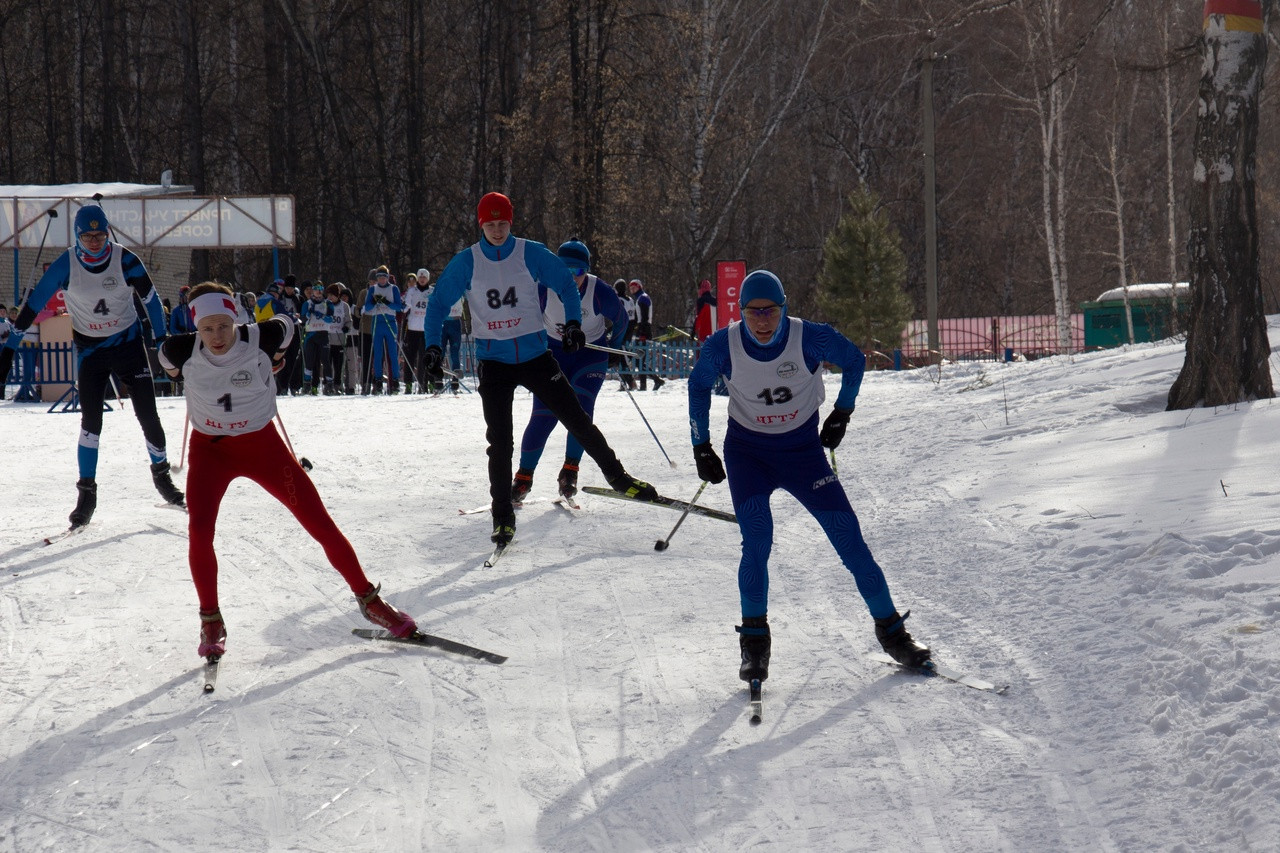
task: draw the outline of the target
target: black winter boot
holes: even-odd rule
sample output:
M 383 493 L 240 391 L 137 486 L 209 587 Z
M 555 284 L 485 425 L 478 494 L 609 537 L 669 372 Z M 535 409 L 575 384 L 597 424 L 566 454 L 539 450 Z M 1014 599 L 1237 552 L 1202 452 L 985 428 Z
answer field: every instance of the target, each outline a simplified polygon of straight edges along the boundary
M 759 617 L 744 617 L 742 626 L 735 626 L 735 630 L 740 634 L 740 643 L 742 659 L 740 669 L 740 679 L 744 681 L 760 680 L 762 682 L 767 679 L 771 648 L 771 637 L 766 615 Z
M 875 619 L 875 634 L 884 651 L 899 663 L 905 666 L 918 668 L 928 663 L 931 657 L 931 650 L 914 639 L 905 628 L 905 620 L 910 616 L 910 610 L 900 616 L 897 612 L 883 619 Z
M 76 484 L 78 495 L 77 504 L 69 517 L 70 525 L 75 526 L 87 525 L 91 519 L 96 509 L 96 480 L 92 478 L 80 478 Z
M 185 508 L 185 496 L 172 482 L 170 471 L 170 464 L 166 461 L 154 463 L 150 466 L 154 484 L 161 495 L 167 503 Z

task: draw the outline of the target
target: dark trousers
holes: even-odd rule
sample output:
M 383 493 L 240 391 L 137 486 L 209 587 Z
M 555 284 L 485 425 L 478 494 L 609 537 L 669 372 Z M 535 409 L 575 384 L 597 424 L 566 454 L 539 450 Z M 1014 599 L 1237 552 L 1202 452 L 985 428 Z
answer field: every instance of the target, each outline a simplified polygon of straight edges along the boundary
M 153 382 L 146 348 L 141 337 L 113 346 L 99 348 L 87 347 L 81 351 L 77 374 L 77 386 L 81 410 L 81 436 L 79 444 L 80 477 L 93 479 L 96 475 L 98 437 L 102 432 L 104 406 L 112 373 L 119 379 L 130 398 L 134 414 L 142 429 L 152 461 L 165 459 L 166 438 L 157 412 Z
M 510 517 L 514 512 L 511 501 L 512 461 L 514 446 L 512 409 L 515 387 L 522 386 L 534 393 L 599 466 L 608 481 L 620 476 L 626 471 L 603 435 L 580 405 L 572 386 L 551 354 L 546 352 L 536 358 L 517 365 L 482 359 L 478 365 L 479 389 L 485 421 L 492 512 L 495 518 Z
M 417 383 L 417 389 L 419 393 L 425 392 L 429 379 L 426 374 L 424 362 L 425 347 L 424 342 L 424 333 L 419 330 L 406 329 L 403 336 L 403 355 L 405 363 L 409 370 L 408 382 Z

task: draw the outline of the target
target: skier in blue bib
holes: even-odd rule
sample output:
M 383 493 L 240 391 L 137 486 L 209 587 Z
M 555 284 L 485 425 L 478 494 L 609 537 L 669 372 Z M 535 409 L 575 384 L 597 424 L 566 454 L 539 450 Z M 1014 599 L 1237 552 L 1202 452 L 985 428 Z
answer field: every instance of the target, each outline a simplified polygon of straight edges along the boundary
M 581 327 L 588 343 L 616 348 L 620 346 L 628 328 L 627 314 L 612 288 L 590 273 L 590 249 L 582 242 L 575 239 L 562 243 L 557 252 L 576 282 L 581 299 L 582 320 Z M 609 355 L 599 350 L 584 348 L 571 353 L 566 352 L 562 340 L 566 312 L 558 296 L 545 288 L 540 288 L 544 323 L 551 353 L 571 383 L 583 410 L 589 416 L 593 416 L 595 404 L 608 370 Z M 532 488 L 533 475 L 549 437 L 557 422 L 555 414 L 540 398 L 535 397 L 531 414 L 522 438 L 519 465 L 512 486 L 512 501 L 522 501 Z M 566 439 L 565 459 L 557 480 L 559 494 L 571 503 L 576 492 L 579 465 L 584 452 L 582 445 L 570 434 Z
M 7 375 L 17 346 L 39 312 L 61 288 L 71 321 L 77 358 L 77 386 L 81 411 L 78 457 L 77 503 L 69 518 L 73 528 L 88 524 L 97 506 L 96 473 L 106 394 L 113 374 L 128 389 L 134 413 L 143 430 L 154 485 L 167 503 L 185 508 L 184 495 L 172 482 L 166 450 L 166 438 L 157 411 L 142 319 L 135 308 L 135 294 L 145 311 L 157 346 L 167 338 L 162 304 L 141 258 L 120 244 L 109 240 L 107 219 L 100 205 L 81 206 L 74 219 L 75 244 L 53 261 L 33 290 L 15 321 L 15 330 L 0 353 L 0 377 Z
M 768 560 L 773 540 L 773 519 L 768 501 L 778 487 L 790 493 L 816 518 L 852 576 L 874 619 L 876 636 L 887 653 L 904 665 L 921 666 L 931 658 L 929 649 L 912 638 L 894 604 L 884 575 L 863 539 L 857 517 L 823 450 L 839 446 L 853 411 L 865 368 L 865 357 L 858 347 L 830 326 L 787 316 L 785 291 L 776 274 L 760 269 L 745 277 L 739 293 L 743 319 L 713 334 L 706 342 L 688 384 L 692 442 L 699 477 L 715 484 L 727 479 L 743 539 L 738 576 L 742 618 L 740 679 L 764 681 L 768 676 L 771 639 L 767 620 Z M 723 465 L 712 444 L 709 429 L 711 393 L 719 375 L 724 377 L 730 396 Z M 841 388 L 832 411 L 818 428 L 818 412 L 825 395 L 821 369 L 825 361 L 843 368 Z
M 542 244 L 512 235 L 513 203 L 504 195 L 493 191 L 481 198 L 476 215 L 483 236 L 478 242 L 456 254 L 445 267 L 428 302 L 424 325 L 426 367 L 432 372 L 442 367 L 441 333 L 448 309 L 464 296 L 470 312 L 478 362 L 478 389 L 485 421 L 493 530 L 490 540 L 499 545 L 509 544 L 514 537 L 515 517 L 511 491 L 514 444 L 512 408 L 516 386 L 526 387 L 548 408 L 600 467 L 611 489 L 646 501 L 658 496 L 654 487 L 629 475 L 603 435 L 579 403 L 568 379 L 549 350 L 538 286 L 556 293 L 564 310 L 562 350 L 570 354 L 586 347 L 587 339 L 582 327 L 582 304 L 577 285 L 564 262 Z

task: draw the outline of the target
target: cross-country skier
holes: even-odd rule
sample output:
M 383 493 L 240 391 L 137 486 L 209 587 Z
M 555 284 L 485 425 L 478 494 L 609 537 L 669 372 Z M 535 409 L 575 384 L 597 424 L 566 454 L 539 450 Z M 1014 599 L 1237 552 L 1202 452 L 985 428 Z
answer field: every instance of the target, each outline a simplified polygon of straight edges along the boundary
M 771 640 L 767 618 L 768 560 L 773 541 L 773 521 L 768 499 L 778 487 L 790 493 L 816 518 L 853 577 L 874 619 L 876 636 L 886 652 L 903 665 L 920 666 L 930 659 L 930 650 L 912 638 L 894 604 L 884 575 L 863 539 L 857 517 L 823 450 L 839 446 L 856 402 L 866 361 L 859 348 L 830 326 L 788 317 L 783 283 L 770 271 L 756 270 L 744 279 L 739 296 L 743 320 L 714 333 L 705 343 L 689 381 L 689 409 L 693 447 L 699 477 L 714 484 L 727 479 L 743 539 L 738 576 L 742 618 L 740 677 L 745 681 L 767 679 Z M 709 429 L 710 396 L 718 376 L 724 376 L 730 394 L 723 465 L 712 444 Z M 841 388 L 832 411 L 818 430 L 818 412 L 825 395 L 821 372 L 824 361 L 843 368 Z
M 156 410 L 153 381 L 141 319 L 135 307 L 135 293 L 141 301 L 158 344 L 166 338 L 163 307 L 141 258 L 123 246 L 108 239 L 108 221 L 101 207 L 93 203 L 80 208 L 74 219 L 75 244 L 50 264 L 18 315 L 14 332 L 0 351 L 0 377 L 8 374 L 16 348 L 37 315 L 58 290 L 63 288 L 77 353 L 77 383 L 81 412 L 78 452 L 78 501 L 68 520 L 74 528 L 89 523 L 97 504 L 96 473 L 105 399 L 112 374 L 128 388 L 134 413 L 143 430 L 154 486 L 167 503 L 183 507 L 184 495 L 172 482 L 166 451 L 166 437 Z
M 557 253 L 574 277 L 581 298 L 582 330 L 588 342 L 617 349 L 626 335 L 628 323 L 625 310 L 611 287 L 590 273 L 590 251 L 582 241 L 570 240 L 560 246 Z M 565 320 L 564 306 L 555 294 L 544 288 L 539 288 L 550 351 L 573 387 L 580 405 L 589 417 L 593 415 L 596 400 L 608 370 L 609 358 L 607 353 L 585 348 L 570 353 L 565 351 L 561 336 Z M 535 395 L 531 416 L 522 438 L 519 466 L 511 488 L 513 502 L 521 502 L 531 489 L 534 471 L 557 422 L 554 413 Z M 579 465 L 584 451 L 582 445 L 570 434 L 566 441 L 565 459 L 557 480 L 558 491 L 565 499 L 576 495 Z
M 221 502 L 232 480 L 243 477 L 256 482 L 291 511 L 305 530 L 323 546 L 326 557 L 349 585 L 365 618 L 401 638 L 416 631 L 415 620 L 381 600 L 379 587 L 368 580 L 353 548 L 324 507 L 315 486 L 275 429 L 276 398 L 272 372 L 281 369 L 295 326 L 287 317 L 276 317 L 258 324 L 236 324 L 235 304 L 230 288 L 207 281 L 192 288 L 191 305 L 197 332 L 170 338 L 160 351 L 160 363 L 172 378 L 182 376 L 192 432 L 187 482 L 189 493 L 189 565 L 199 600 L 201 625 L 198 653 L 203 657 L 224 655 L 227 633 L 219 607 L 214 533 Z
M 406 311 L 399 287 L 389 281 L 389 273 L 379 268 L 371 271 L 370 275 L 372 280 L 367 290 L 362 313 L 372 321 L 371 379 L 374 395 L 382 392 L 383 366 L 383 355 L 385 351 L 390 373 L 389 394 L 399 394 L 400 367 L 397 340 L 397 314 Z
M 440 276 L 429 302 L 424 326 L 428 370 L 436 370 L 442 364 L 441 327 L 451 305 L 466 296 L 479 363 L 477 372 L 488 446 L 488 468 L 493 524 L 492 541 L 502 546 L 514 538 L 515 516 L 511 496 L 513 440 L 512 408 L 515 388 L 520 385 L 532 391 L 583 446 L 615 491 L 646 500 L 658 496 L 654 487 L 629 475 L 602 434 L 581 407 L 568 380 L 549 351 L 538 288 L 540 284 L 558 296 L 564 307 L 562 347 L 572 354 L 586 345 L 579 291 L 564 262 L 542 244 L 512 235 L 513 205 L 505 195 L 491 191 L 480 200 L 476 211 L 483 238 L 454 256 Z

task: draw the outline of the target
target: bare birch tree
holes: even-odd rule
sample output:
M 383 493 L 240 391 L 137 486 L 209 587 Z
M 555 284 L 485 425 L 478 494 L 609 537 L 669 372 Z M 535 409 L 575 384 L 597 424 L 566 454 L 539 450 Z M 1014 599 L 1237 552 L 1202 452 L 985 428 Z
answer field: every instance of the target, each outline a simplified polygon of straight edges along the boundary
M 1203 62 L 1195 143 L 1195 158 L 1188 247 L 1192 302 L 1184 364 L 1169 393 L 1168 409 L 1223 405 L 1274 396 L 1269 366 L 1270 351 L 1260 283 L 1256 185 L 1256 145 L 1259 116 L 1258 107 L 1268 52 L 1264 23 L 1269 16 L 1272 0 L 1238 0 L 1229 4 L 1207 0 L 1202 41 Z

